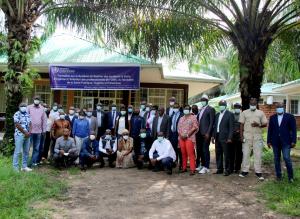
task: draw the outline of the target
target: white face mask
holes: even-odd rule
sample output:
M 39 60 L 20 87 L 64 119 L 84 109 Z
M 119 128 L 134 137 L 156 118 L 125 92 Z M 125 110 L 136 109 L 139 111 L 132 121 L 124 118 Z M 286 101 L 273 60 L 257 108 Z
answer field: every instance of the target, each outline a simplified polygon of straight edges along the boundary
M 126 115 L 126 111 L 121 111 L 121 114 L 122 116 Z
M 111 135 L 106 135 L 105 138 L 107 140 L 111 140 Z
M 40 104 L 40 100 L 36 99 L 35 98 L 34 103 L 35 105 L 39 105 Z
M 250 109 L 251 111 L 255 111 L 257 108 L 257 106 L 255 105 L 250 105 Z
M 64 110 L 62 109 L 58 109 L 58 112 L 64 112 Z
M 83 120 L 84 118 L 84 116 L 79 116 L 79 119 Z
M 141 138 L 146 138 L 146 133 L 142 133 L 140 134 Z
M 97 109 L 98 111 L 102 109 L 102 107 L 101 106 L 97 106 Z
M 116 111 L 116 107 L 112 107 L 112 109 L 111 107 L 112 111 Z
M 53 111 L 57 111 L 58 107 L 57 106 L 53 106 Z
M 155 109 L 154 111 L 153 109 L 151 112 L 151 115 L 155 115 L 156 113 Z
M 240 114 L 240 111 L 242 110 L 238 109 L 234 109 L 234 111 L 236 114 Z
M 90 117 L 92 116 L 92 112 L 87 112 L 87 116 Z
M 171 101 L 169 102 L 170 106 L 172 106 L 176 103 L 173 101 Z
M 60 115 L 60 117 L 59 115 L 60 119 L 65 119 L 65 115 Z
M 142 110 L 146 109 L 145 108 L 145 105 L 141 105 L 140 108 Z
M 146 112 L 149 112 L 150 111 L 150 107 L 146 107 Z
M 126 140 L 128 140 L 129 136 L 128 135 L 124 135 L 123 138 Z
M 207 102 L 205 101 L 201 101 L 201 104 L 204 108 L 207 104 Z
M 91 141 L 95 140 L 95 135 L 90 135 L 90 140 L 93 140 Z
M 75 113 L 75 117 L 76 115 L 78 118 L 79 114 L 80 113 Z
M 20 111 L 24 113 L 25 111 L 26 113 L 27 107 L 26 106 L 22 106 L 21 108 L 20 106 Z
M 73 115 L 75 111 L 73 110 L 69 110 L 69 114 Z
M 189 115 L 190 113 L 190 111 L 186 109 L 183 111 L 185 115 Z
M 162 142 L 164 138 L 165 137 L 160 136 L 157 138 L 159 142 Z

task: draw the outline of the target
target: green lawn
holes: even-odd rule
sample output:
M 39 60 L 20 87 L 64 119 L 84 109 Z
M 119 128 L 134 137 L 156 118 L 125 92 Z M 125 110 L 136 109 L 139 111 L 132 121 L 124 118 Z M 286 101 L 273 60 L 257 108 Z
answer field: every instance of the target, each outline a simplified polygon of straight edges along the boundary
M 300 149 L 300 139 L 299 141 L 300 135 L 300 131 L 297 131 L 297 138 L 298 136 L 296 147 L 298 149 Z M 263 134 L 263 138 L 266 143 L 267 141 L 267 130 L 264 130 Z
M 42 209 L 38 210 L 33 207 L 35 203 L 43 202 L 50 198 L 56 198 L 60 197 L 66 191 L 66 187 L 65 183 L 59 180 L 57 176 L 58 172 L 54 170 L 34 171 L 30 173 L 26 173 L 22 172 L 18 173 L 13 170 L 11 166 L 11 159 L 0 157 L 0 218 L 7 219 L 16 219 L 20 218 L 24 219 L 29 218 L 47 218 L 47 209 Z

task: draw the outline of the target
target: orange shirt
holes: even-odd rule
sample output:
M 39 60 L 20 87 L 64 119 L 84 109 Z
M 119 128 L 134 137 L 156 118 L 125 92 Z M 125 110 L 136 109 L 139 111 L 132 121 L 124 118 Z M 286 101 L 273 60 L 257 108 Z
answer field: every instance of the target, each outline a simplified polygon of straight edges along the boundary
M 63 129 L 67 128 L 67 129 L 71 130 L 71 127 L 69 121 L 60 119 L 56 120 L 55 120 L 53 124 L 52 129 L 54 132 L 54 136 L 57 140 L 57 138 L 62 136 L 63 134 Z

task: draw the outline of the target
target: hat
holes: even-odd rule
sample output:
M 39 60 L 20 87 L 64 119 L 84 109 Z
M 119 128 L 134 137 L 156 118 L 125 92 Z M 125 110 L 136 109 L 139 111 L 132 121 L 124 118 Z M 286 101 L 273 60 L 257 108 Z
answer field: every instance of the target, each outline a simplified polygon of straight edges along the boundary
M 239 103 L 235 103 L 234 106 L 234 108 L 241 108 L 243 106 Z
M 221 100 L 219 103 L 219 105 L 227 105 L 227 104 L 226 100 Z
M 126 129 L 125 128 L 122 132 L 122 136 L 124 134 L 128 134 L 130 132 Z
M 91 130 L 90 133 L 90 135 L 95 135 L 95 131 Z
M 209 99 L 209 98 L 207 94 L 203 94 L 201 98 L 202 99 L 210 100 Z

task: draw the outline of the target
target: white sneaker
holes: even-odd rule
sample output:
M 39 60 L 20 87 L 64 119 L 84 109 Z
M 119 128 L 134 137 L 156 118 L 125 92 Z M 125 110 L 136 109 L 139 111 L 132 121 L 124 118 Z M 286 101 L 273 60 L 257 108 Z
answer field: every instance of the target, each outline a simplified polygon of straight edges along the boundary
M 33 170 L 31 168 L 27 167 L 23 168 L 21 168 L 21 171 L 27 172 L 31 172 Z
M 196 171 L 200 171 L 203 167 L 200 165 L 196 168 Z
M 204 174 L 209 173 L 209 169 L 208 169 L 205 167 L 203 167 L 199 172 L 199 174 Z

